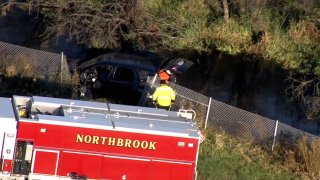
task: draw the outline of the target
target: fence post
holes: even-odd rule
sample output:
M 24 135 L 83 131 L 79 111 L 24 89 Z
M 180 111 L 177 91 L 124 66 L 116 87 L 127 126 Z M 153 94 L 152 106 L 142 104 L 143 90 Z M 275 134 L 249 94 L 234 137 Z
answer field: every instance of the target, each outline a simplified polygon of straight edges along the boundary
M 274 133 L 273 139 L 272 150 L 273 151 L 275 144 L 276 137 L 277 133 L 278 125 L 278 120 L 276 120 L 276 123 Z
M 151 76 L 147 76 L 147 79 L 145 83 L 144 88 L 141 94 L 138 104 L 140 106 L 145 106 L 146 104 L 147 99 L 150 97 L 148 97 L 149 95 L 149 89 L 151 89 L 151 85 L 152 87 L 154 83 L 156 78 L 156 74 L 152 79 L 151 81 Z
M 152 80 L 151 85 L 154 86 L 154 84 L 157 78 L 157 74 L 155 74 Z
M 211 106 L 211 103 L 212 99 L 210 96 L 207 110 L 205 122 L 205 126 L 204 129 L 206 129 L 207 125 L 207 123 L 208 119 Z
M 60 82 L 62 85 L 62 78 L 63 66 L 64 54 L 65 53 L 61 52 L 61 56 L 60 69 Z

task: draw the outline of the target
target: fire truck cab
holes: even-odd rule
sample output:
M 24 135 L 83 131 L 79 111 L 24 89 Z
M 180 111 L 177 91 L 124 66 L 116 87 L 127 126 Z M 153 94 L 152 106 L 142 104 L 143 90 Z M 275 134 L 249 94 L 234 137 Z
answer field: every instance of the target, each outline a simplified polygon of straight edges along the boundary
M 167 179 L 176 180 L 190 180 L 196 178 L 196 166 L 199 148 L 199 132 L 194 120 L 186 117 L 193 117 L 187 112 L 180 112 L 168 111 L 160 109 L 95 102 L 34 96 L 30 97 L 22 96 L 13 96 L 13 98 L 0 98 L 0 130 L 1 176 L 34 179 L 94 179 L 163 180 Z

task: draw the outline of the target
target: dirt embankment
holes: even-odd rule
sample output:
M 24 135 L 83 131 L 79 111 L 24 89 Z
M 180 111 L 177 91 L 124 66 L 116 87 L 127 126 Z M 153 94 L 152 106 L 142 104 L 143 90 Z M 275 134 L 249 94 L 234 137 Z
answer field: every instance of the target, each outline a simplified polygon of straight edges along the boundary
M 193 67 L 185 74 L 178 77 L 178 83 L 186 87 L 194 90 L 205 95 L 226 103 L 257 114 L 267 117 L 271 119 L 278 120 L 284 123 L 311 133 L 317 133 L 317 125 L 316 121 L 308 120 L 305 116 L 299 105 L 290 100 L 290 98 L 285 94 L 287 74 L 287 72 L 282 69 L 280 65 L 274 63 L 268 62 L 250 57 L 242 56 L 229 56 L 217 52 L 216 54 L 204 56 L 205 57 L 194 57 L 195 59 L 199 58 L 199 64 Z

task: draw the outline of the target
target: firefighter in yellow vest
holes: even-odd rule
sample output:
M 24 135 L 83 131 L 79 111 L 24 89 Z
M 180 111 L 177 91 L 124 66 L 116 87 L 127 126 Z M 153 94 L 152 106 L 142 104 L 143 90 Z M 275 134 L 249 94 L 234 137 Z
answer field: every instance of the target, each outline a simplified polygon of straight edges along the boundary
M 159 108 L 164 108 L 162 109 L 170 110 L 171 104 L 172 103 L 175 101 L 176 95 L 173 89 L 167 85 L 168 81 L 166 80 L 161 80 L 160 83 L 161 85 L 155 91 L 152 97 L 153 101 L 156 102 L 156 106 Z

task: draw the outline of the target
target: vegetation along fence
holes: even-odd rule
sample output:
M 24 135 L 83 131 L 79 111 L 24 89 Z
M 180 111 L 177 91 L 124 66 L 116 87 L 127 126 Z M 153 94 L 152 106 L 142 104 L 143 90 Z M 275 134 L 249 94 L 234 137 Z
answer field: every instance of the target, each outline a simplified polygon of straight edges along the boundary
M 65 57 L 63 53 L 59 54 L 52 53 L 23 47 L 11 44 L 0 42 L 0 64 L 1 62 L 0 71 L 0 75 L 5 75 L 10 77 L 17 76 L 31 78 L 37 78 L 48 81 L 61 82 L 61 83 L 69 81 L 71 78 L 67 62 Z
M 270 147 L 273 150 L 276 141 L 280 141 L 284 140 L 287 142 L 295 142 L 300 137 L 305 136 L 311 140 L 318 137 L 274 120 L 243 110 L 213 99 L 173 83 L 168 84 L 176 91 L 176 102 L 172 108 L 173 110 L 186 109 L 186 110 L 191 109 L 196 111 L 196 118 L 200 127 L 205 129 L 209 126 L 213 127 L 213 128 L 222 130 L 236 137 L 247 138 L 255 142 L 263 144 Z M 153 90 L 160 85 L 157 77 L 149 77 L 147 81 L 147 85 L 144 92 L 142 100 L 140 101 L 141 105 L 145 105 L 149 102 L 147 97 L 152 94 Z

